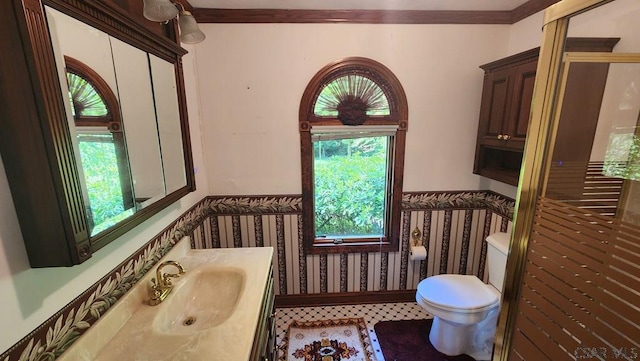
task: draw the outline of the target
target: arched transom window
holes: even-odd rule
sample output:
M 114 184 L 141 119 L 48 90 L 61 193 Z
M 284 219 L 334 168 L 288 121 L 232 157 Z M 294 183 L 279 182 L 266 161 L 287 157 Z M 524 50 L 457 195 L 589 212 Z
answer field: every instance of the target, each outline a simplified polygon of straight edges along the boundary
M 347 74 L 335 79 L 324 85 L 316 100 L 314 107 L 314 115 L 320 117 L 338 118 L 341 122 L 351 125 L 358 125 L 365 121 L 367 117 L 374 116 L 386 116 L 390 115 L 389 104 L 387 97 L 381 87 L 373 80 L 361 74 Z
M 325 66 L 310 81 L 303 95 L 300 107 L 299 122 L 301 145 L 303 200 L 303 234 L 305 249 L 308 253 L 335 253 L 397 250 L 398 246 L 405 140 L 407 128 L 407 103 L 403 88 L 393 73 L 383 65 L 370 59 L 355 57 L 341 60 Z

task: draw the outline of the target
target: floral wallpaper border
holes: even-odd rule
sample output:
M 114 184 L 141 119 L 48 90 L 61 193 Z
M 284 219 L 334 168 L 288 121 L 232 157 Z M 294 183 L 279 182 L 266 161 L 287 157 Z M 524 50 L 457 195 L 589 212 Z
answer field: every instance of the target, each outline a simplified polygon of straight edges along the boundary
M 189 234 L 200 222 L 205 210 L 202 200 L 187 211 L 129 258 L 123 262 L 91 287 L 0 356 L 1 361 L 51 361 L 56 359 L 66 350 L 119 299 L 129 290 L 184 236 Z
M 493 212 L 506 217 L 512 220 L 515 203 L 514 200 L 494 192 L 488 191 L 440 191 L 438 192 L 404 192 L 402 199 L 402 210 L 436 209 L 474 209 L 486 207 Z
M 274 196 L 209 196 L 204 201 L 204 206 L 208 209 L 207 213 L 220 215 L 225 214 L 283 214 L 302 213 L 302 199 L 300 195 L 280 195 Z
M 193 230 L 207 217 L 213 214 L 241 213 L 269 214 L 302 213 L 302 200 L 300 195 L 277 195 L 275 196 L 210 196 L 203 199 L 188 210 L 139 250 L 33 331 L 9 349 L 0 355 L 0 361 L 52 361 L 57 358 L 113 305 L 121 297 L 129 290 L 184 236 L 192 234 Z M 514 200 L 490 191 L 451 191 L 447 192 L 413 192 L 403 194 L 403 210 L 420 209 L 453 209 L 485 207 L 493 212 L 512 219 L 513 215 Z

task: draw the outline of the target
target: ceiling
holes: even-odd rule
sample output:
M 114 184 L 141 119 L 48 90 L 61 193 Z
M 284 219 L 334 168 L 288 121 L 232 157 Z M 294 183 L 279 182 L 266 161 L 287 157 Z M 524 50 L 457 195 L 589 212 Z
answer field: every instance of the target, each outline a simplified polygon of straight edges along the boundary
M 293 9 L 316 10 L 422 10 L 445 11 L 511 11 L 529 0 L 189 0 L 190 5 L 196 8 L 207 9 Z

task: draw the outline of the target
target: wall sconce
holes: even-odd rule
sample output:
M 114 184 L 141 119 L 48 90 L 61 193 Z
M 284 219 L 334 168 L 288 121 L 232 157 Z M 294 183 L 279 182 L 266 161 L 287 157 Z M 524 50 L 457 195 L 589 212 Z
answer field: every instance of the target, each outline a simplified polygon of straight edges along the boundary
M 178 3 L 174 3 L 169 0 L 144 0 L 143 14 L 146 19 L 157 22 L 166 22 L 176 18 L 178 15 L 178 23 L 180 31 L 180 39 L 182 43 L 191 44 L 199 43 L 205 39 L 205 34 L 200 30 L 196 21 L 190 12 L 185 10 L 182 4 Z

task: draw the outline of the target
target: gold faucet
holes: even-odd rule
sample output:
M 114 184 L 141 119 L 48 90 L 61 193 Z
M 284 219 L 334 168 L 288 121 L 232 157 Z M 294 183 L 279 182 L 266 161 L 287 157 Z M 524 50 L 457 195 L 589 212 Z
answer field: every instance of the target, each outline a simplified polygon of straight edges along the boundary
M 152 285 L 150 291 L 149 305 L 157 305 L 163 301 L 173 289 L 173 285 L 170 278 L 176 278 L 185 273 L 185 269 L 176 261 L 169 260 L 162 263 L 156 268 L 156 278 L 152 278 Z M 162 274 L 161 270 L 165 267 L 170 265 L 175 267 L 178 269 L 178 273 L 166 273 Z

